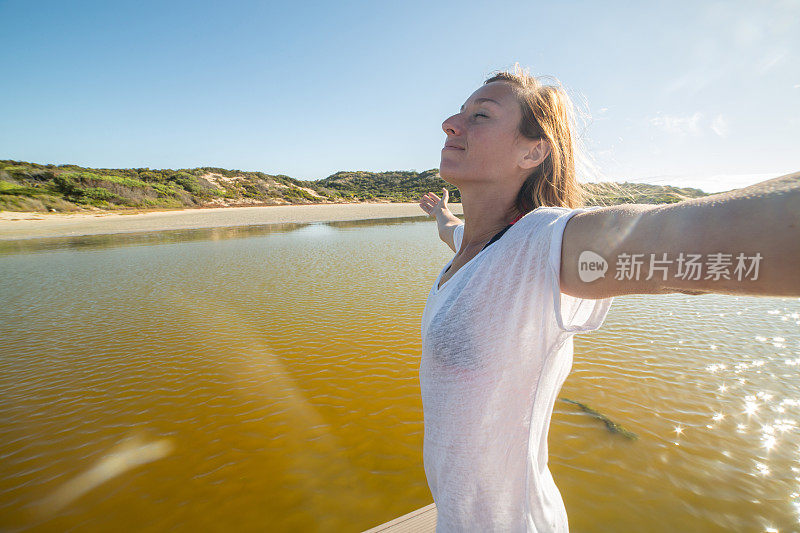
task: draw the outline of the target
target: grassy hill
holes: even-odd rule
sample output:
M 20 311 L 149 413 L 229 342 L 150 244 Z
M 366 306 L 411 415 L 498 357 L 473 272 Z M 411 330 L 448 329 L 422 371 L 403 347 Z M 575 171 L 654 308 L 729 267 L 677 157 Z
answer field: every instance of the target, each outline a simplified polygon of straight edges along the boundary
M 97 169 L 68 165 L 48 165 L 0 159 L 0 211 L 51 211 L 64 212 L 94 210 L 159 209 L 180 209 L 194 207 L 371 202 L 418 202 L 420 197 L 431 190 L 438 194 L 445 186 L 451 191 L 450 203 L 461 202 L 459 191 L 438 176 L 438 168 L 424 171 L 394 171 L 378 173 L 365 171 L 339 172 L 318 181 L 302 181 L 287 176 L 208 167 L 173 170 L 157 170 L 146 168 L 124 169 Z M 669 203 L 708 195 L 698 189 L 630 183 L 587 184 L 587 205 L 612 205 L 622 203 Z

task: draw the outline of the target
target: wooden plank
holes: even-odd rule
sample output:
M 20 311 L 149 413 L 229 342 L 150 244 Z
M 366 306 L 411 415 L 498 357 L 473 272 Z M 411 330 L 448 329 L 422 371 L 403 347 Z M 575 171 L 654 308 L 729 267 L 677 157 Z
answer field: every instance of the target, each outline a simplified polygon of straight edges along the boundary
M 437 517 L 437 513 L 435 503 L 431 504 L 394 519 L 390 521 L 365 531 L 362 533 L 435 533 Z

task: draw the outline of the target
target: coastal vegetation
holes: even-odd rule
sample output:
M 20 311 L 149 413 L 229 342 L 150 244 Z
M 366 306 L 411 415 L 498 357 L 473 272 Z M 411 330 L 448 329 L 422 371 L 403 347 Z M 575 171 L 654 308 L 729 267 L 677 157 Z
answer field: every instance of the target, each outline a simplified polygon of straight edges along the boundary
M 142 168 L 120 169 L 98 169 L 69 165 L 42 164 L 0 159 L 0 210 L 12 211 L 71 212 L 102 210 L 181 209 L 185 208 L 326 203 L 395 202 L 418 202 L 420 197 L 430 191 L 439 192 L 445 186 L 450 192 L 450 203 L 460 203 L 460 192 L 439 177 L 438 170 L 373 172 L 363 171 L 341 171 L 320 180 L 298 180 L 285 175 L 207 167 L 174 170 Z M 699 189 L 634 183 L 608 183 L 586 184 L 587 205 L 613 205 L 623 203 L 670 203 L 708 195 Z

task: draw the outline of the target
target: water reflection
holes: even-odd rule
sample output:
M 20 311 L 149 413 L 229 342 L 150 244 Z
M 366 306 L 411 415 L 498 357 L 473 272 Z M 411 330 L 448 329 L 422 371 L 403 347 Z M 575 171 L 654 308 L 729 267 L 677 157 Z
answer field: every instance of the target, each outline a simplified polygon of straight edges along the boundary
M 41 504 L 50 518 L 39 518 L 40 530 L 218 530 L 334 531 L 366 529 L 431 502 L 421 462 L 422 418 L 418 382 L 420 313 L 431 282 L 453 253 L 437 239 L 434 221 L 394 220 L 275 225 L 37 240 L 0 244 L 0 436 L 0 530 L 24 530 L 33 524 L 26 511 Z M 635 294 L 617 299 L 602 330 L 576 338 L 573 369 L 559 396 L 585 403 L 637 434 L 638 440 L 620 439 L 576 406 L 557 401 L 549 438 L 551 470 L 567 505 L 571 531 L 795 530 L 800 516 L 800 381 L 795 370 L 800 360 L 800 299 Z M 150 431 L 127 452 L 117 447 L 133 427 Z
M 108 234 L 4 240 L 0 240 L 0 256 L 21 253 L 31 253 L 58 250 L 107 249 L 129 246 L 141 246 L 199 241 L 217 241 L 270 235 L 274 233 L 285 233 L 302 231 L 309 235 L 314 236 L 331 229 L 340 229 L 373 227 L 377 224 L 390 226 L 431 219 L 425 215 L 419 217 L 400 217 L 377 219 L 364 219 L 360 220 L 304 223 L 275 223 L 260 225 L 236 226 L 142 232 L 131 232 Z
M 126 438 L 98 460 L 96 464 L 63 484 L 51 494 L 38 502 L 38 511 L 42 518 L 47 518 L 68 505 L 88 492 L 134 468 L 165 457 L 173 451 L 174 447 L 173 442 L 169 439 L 162 439 L 146 442 L 144 436 L 140 433 L 134 433 Z

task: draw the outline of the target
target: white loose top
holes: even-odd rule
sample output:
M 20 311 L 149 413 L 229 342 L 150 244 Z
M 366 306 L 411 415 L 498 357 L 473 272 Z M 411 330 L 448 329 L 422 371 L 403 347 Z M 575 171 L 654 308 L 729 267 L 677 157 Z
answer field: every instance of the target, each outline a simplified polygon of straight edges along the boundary
M 594 300 L 576 298 L 560 293 L 559 280 L 562 235 L 568 219 L 575 214 L 597 208 L 538 207 L 521 218 L 498 239 L 457 270 L 440 289 L 437 284 L 453 259 L 441 270 L 430 291 L 421 319 L 422 354 L 419 373 L 424 415 L 423 466 L 438 514 L 436 532 L 568 532 L 568 520 L 562 499 L 548 468 L 547 436 L 554 403 L 572 364 L 574 334 L 600 328 L 614 298 Z M 454 246 L 460 250 L 464 227 L 455 227 Z

